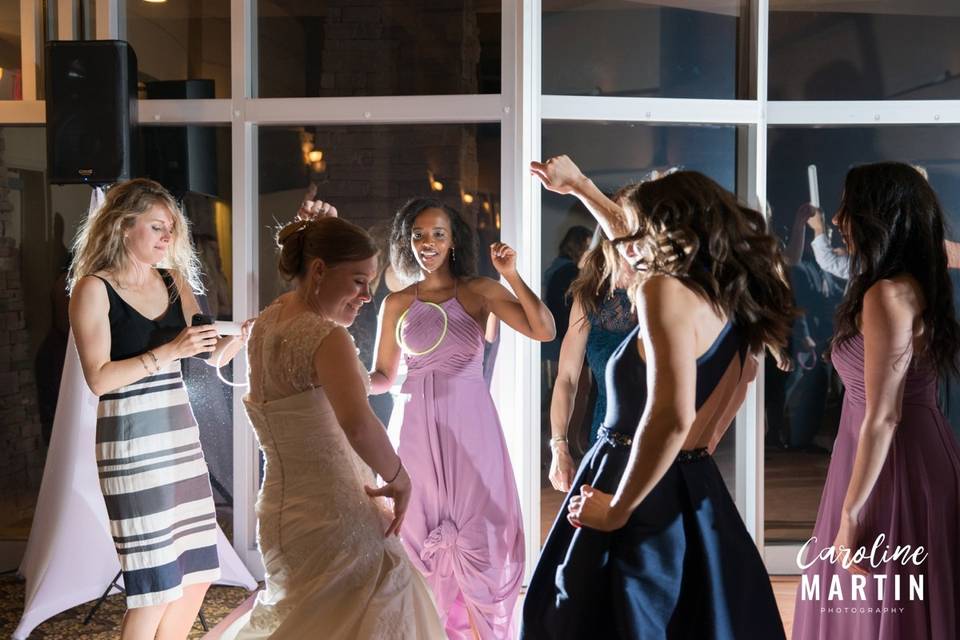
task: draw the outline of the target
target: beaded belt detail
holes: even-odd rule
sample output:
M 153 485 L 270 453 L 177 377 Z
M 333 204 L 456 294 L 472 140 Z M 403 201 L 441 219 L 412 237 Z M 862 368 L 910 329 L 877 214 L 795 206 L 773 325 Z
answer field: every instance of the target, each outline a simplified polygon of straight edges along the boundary
M 598 432 L 598 436 L 607 441 L 607 443 L 613 447 L 628 447 L 632 445 L 633 441 L 633 437 L 622 433 L 612 431 L 605 427 L 601 426 Z M 711 455 L 706 447 L 689 450 L 681 450 L 677 456 L 676 461 L 682 463 L 695 462 Z
M 612 431 L 605 427 L 601 426 L 598 431 L 598 436 L 606 440 L 612 447 L 624 446 L 628 447 L 632 445 L 633 437 L 622 433 Z

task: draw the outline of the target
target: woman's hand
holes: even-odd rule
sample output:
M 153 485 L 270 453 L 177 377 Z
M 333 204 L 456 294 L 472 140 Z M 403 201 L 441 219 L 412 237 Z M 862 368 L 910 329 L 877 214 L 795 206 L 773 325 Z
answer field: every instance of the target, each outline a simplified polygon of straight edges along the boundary
M 316 199 L 317 187 L 315 183 L 311 183 L 307 191 L 294 219 L 299 220 L 309 221 L 327 217 L 338 217 L 338 210 L 332 204 Z
M 566 154 L 550 158 L 544 162 L 532 161 L 530 167 L 531 174 L 539 178 L 544 187 L 549 190 L 561 194 L 568 194 L 573 192 L 579 184 L 586 179 L 584 175 L 574 162 Z
M 200 353 L 211 353 L 215 350 L 219 336 L 214 325 L 206 324 L 192 326 L 184 328 L 170 344 L 173 359 L 179 359 L 194 356 Z
M 254 324 L 257 318 L 253 317 L 246 320 L 242 323 L 240 337 L 242 342 L 246 344 L 248 340 Z
M 575 465 L 565 442 L 559 443 L 551 443 L 552 458 L 549 473 L 549 479 L 554 489 L 559 491 L 566 492 L 570 490 L 573 480 L 575 472 Z
M 491 260 L 494 267 L 501 276 L 507 277 L 516 274 L 516 251 L 505 243 L 497 242 L 490 245 L 490 250 Z
M 859 519 L 856 515 L 849 513 L 845 508 L 841 514 L 841 523 L 836 537 L 833 543 L 833 546 L 843 566 L 851 573 L 863 575 L 869 575 L 869 572 L 851 562 L 850 557 L 855 554 L 857 548 L 860 535 Z
M 406 512 L 409 505 L 412 489 L 411 482 L 405 468 L 401 467 L 399 473 L 393 481 L 375 489 L 368 486 L 363 487 L 365 491 L 370 498 L 383 497 L 390 498 L 393 503 L 393 518 L 385 533 L 385 537 L 392 535 L 398 535 Z
M 572 497 L 569 503 L 567 519 L 575 528 L 587 527 L 601 531 L 609 532 L 621 528 L 627 523 L 630 514 L 623 509 L 612 505 L 613 495 L 602 492 L 589 485 L 583 485 L 580 490 L 580 495 Z

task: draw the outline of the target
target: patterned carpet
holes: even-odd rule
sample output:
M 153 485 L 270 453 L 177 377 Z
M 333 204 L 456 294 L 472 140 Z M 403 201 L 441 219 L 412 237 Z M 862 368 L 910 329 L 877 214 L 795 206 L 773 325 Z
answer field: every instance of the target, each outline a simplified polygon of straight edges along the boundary
M 64 612 L 42 623 L 30 634 L 30 639 L 71 640 L 114 640 L 119 637 L 119 627 L 125 607 L 122 595 L 115 595 L 108 598 L 88 626 L 81 623 L 94 603 L 84 604 Z M 21 617 L 24 599 L 24 582 L 14 574 L 5 574 L 0 577 L 0 638 L 10 638 Z M 207 594 L 203 609 L 209 628 L 213 627 L 251 594 L 244 589 L 236 587 L 212 586 Z M 199 639 L 205 634 L 198 621 L 189 636 L 190 640 Z

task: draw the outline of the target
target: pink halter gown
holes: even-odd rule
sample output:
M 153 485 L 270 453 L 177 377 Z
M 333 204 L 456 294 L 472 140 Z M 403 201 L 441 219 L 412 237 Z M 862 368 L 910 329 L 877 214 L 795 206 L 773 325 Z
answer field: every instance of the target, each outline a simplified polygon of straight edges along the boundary
M 440 304 L 449 321 L 446 334 L 435 349 L 422 355 L 403 354 L 408 371 L 402 390 L 407 400 L 396 405 L 390 423 L 390 434 L 413 481 L 413 496 L 400 535 L 411 558 L 429 583 L 449 638 L 456 640 L 472 638 L 471 621 L 483 640 L 505 638 L 512 633 L 512 618 L 524 571 L 524 542 L 518 492 L 498 416 L 483 376 L 483 333 L 474 319 L 465 310 L 455 296 Z M 423 352 L 436 343 L 443 330 L 443 313 L 418 298 L 413 302 L 401 326 L 402 342 L 414 351 Z

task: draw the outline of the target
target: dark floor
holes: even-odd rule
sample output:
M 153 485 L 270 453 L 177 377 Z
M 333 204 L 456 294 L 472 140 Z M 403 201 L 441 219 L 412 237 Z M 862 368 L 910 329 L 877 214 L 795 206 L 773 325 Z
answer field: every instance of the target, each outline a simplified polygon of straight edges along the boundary
M 95 640 L 113 640 L 119 637 L 119 627 L 125 607 L 122 594 L 109 597 L 88 626 L 81 624 L 92 605 L 86 604 L 68 610 L 40 624 L 30 635 L 30 639 Z M 0 638 L 10 638 L 19 621 L 24 601 L 24 583 L 13 572 L 0 576 Z M 203 609 L 208 624 L 211 628 L 250 595 L 245 589 L 237 587 L 212 586 L 207 594 Z M 201 638 L 205 633 L 198 622 L 189 636 L 191 640 Z

